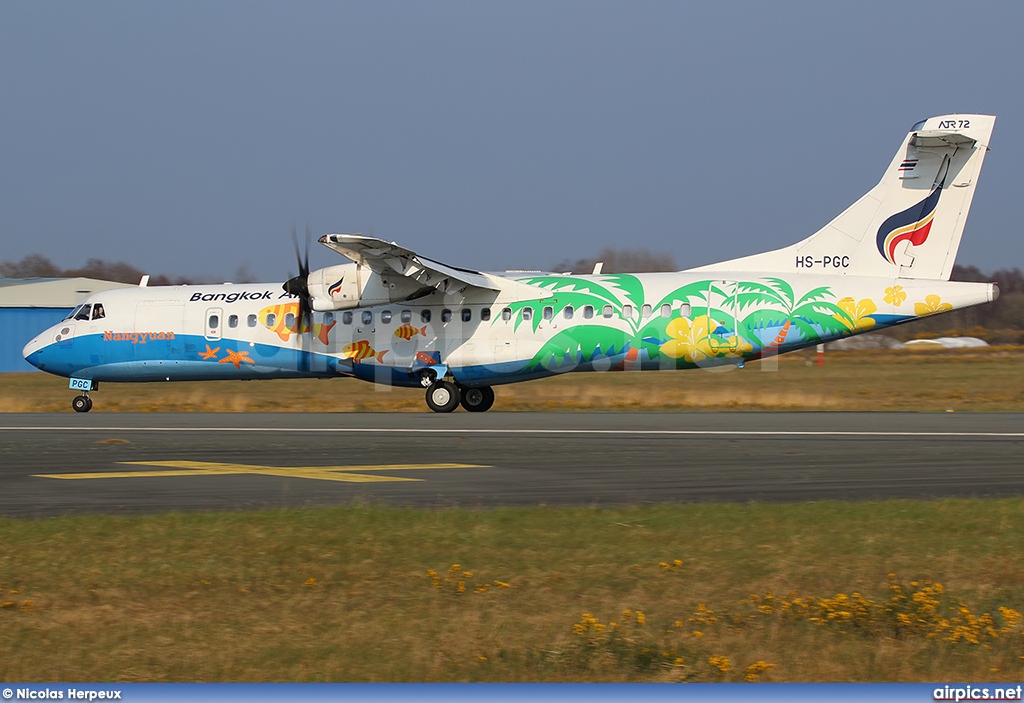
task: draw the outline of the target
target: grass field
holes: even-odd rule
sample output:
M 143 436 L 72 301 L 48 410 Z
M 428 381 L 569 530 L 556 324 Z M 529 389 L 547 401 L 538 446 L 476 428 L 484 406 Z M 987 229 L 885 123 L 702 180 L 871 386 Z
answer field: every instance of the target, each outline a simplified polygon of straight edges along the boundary
M 815 366 L 813 352 L 789 354 L 767 364 L 753 363 L 743 368 L 671 372 L 582 373 L 525 383 L 496 387 L 495 411 L 544 410 L 789 410 L 1024 411 L 1024 347 L 1006 347 L 969 350 L 874 352 L 830 352 L 823 368 Z M 123 411 L 325 411 L 427 411 L 421 390 L 377 386 L 351 379 L 146 384 L 105 384 L 94 395 L 94 412 Z M 0 412 L 68 411 L 73 393 L 67 389 L 67 380 L 40 373 L 0 374 Z
M 1024 499 L 915 502 L 696 505 L 593 509 L 410 510 L 369 505 L 286 511 L 179 514 L 133 517 L 83 516 L 37 521 L 0 520 L 0 681 L 1019 681 L 1024 671 Z M 812 365 L 810 356 L 783 357 L 773 372 L 753 365 L 728 372 L 582 374 L 499 388 L 496 410 L 743 409 L 1024 411 L 1024 349 L 830 354 L 824 369 Z M 94 411 L 425 411 L 421 392 L 342 380 L 104 385 Z M 66 382 L 43 374 L 0 375 L 0 410 L 70 412 Z
M 1021 612 L 1024 606 L 1024 500 L 659 506 L 615 509 L 527 509 L 414 511 L 368 505 L 309 510 L 126 517 L 81 516 L 41 521 L 0 521 L 0 681 L 1019 681 L 1024 668 Z

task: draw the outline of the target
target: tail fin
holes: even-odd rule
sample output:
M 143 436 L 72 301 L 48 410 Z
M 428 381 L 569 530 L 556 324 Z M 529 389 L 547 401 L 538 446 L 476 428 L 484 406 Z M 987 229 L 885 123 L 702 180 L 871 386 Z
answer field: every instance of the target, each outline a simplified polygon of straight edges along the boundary
M 695 270 L 751 271 L 823 273 L 919 279 L 949 279 L 996 117 L 984 115 L 948 115 L 930 118 L 914 125 L 879 183 L 834 220 L 807 239 L 789 247 L 703 267 Z

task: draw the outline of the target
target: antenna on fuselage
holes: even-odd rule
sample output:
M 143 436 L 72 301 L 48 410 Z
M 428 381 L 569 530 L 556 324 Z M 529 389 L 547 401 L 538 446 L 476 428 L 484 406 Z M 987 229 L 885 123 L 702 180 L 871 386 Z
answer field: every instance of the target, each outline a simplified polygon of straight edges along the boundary
M 595 263 L 592 275 L 598 275 L 602 273 L 603 265 L 603 261 Z

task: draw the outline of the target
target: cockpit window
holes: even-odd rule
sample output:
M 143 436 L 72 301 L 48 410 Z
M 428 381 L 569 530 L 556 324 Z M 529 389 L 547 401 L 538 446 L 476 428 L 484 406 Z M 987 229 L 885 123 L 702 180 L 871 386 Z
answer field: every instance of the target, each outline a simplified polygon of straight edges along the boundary
M 71 311 L 63 320 L 78 319 L 77 315 L 81 312 L 82 308 L 86 306 L 80 304 Z
M 78 309 L 74 315 L 74 320 L 86 320 L 86 321 L 90 319 L 90 313 L 91 305 L 85 304 Z
M 97 320 L 105 318 L 105 313 L 103 305 L 101 303 L 97 303 L 93 305 L 91 320 Z

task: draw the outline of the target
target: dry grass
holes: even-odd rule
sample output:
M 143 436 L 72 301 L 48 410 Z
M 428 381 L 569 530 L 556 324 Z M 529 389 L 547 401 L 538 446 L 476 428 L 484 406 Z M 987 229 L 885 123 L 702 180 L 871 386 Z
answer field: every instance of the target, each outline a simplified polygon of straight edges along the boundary
M 998 608 L 1024 609 L 1024 500 L 655 507 L 418 511 L 369 506 L 309 510 L 129 517 L 84 516 L 42 521 L 0 521 L 0 680 L 11 681 L 609 681 L 742 680 L 751 672 L 764 681 L 1019 681 L 1024 644 L 1020 628 Z M 819 623 L 759 609 L 750 594 L 835 602 L 837 594 L 861 593 L 883 605 L 891 601 L 891 572 L 912 592 L 927 580 L 943 583 L 946 601 L 937 616 L 957 617 L 956 600 L 974 617 L 992 614 L 997 635 L 953 642 L 941 629 L 896 632 L 882 609 L 853 626 L 851 619 Z
M 540 381 L 496 387 L 495 410 L 880 410 L 935 411 L 953 410 L 1024 411 L 1024 347 L 963 350 L 830 353 L 823 369 L 813 365 L 813 352 L 787 355 L 765 364 L 754 363 L 741 370 L 733 367 L 711 371 L 570 374 Z M 299 411 L 352 412 L 376 411 L 426 412 L 421 390 L 376 386 L 350 379 L 148 384 L 106 384 L 94 395 L 96 412 L 125 411 L 202 411 L 225 412 Z M 0 412 L 68 411 L 72 395 L 63 379 L 38 373 L 0 375 Z

